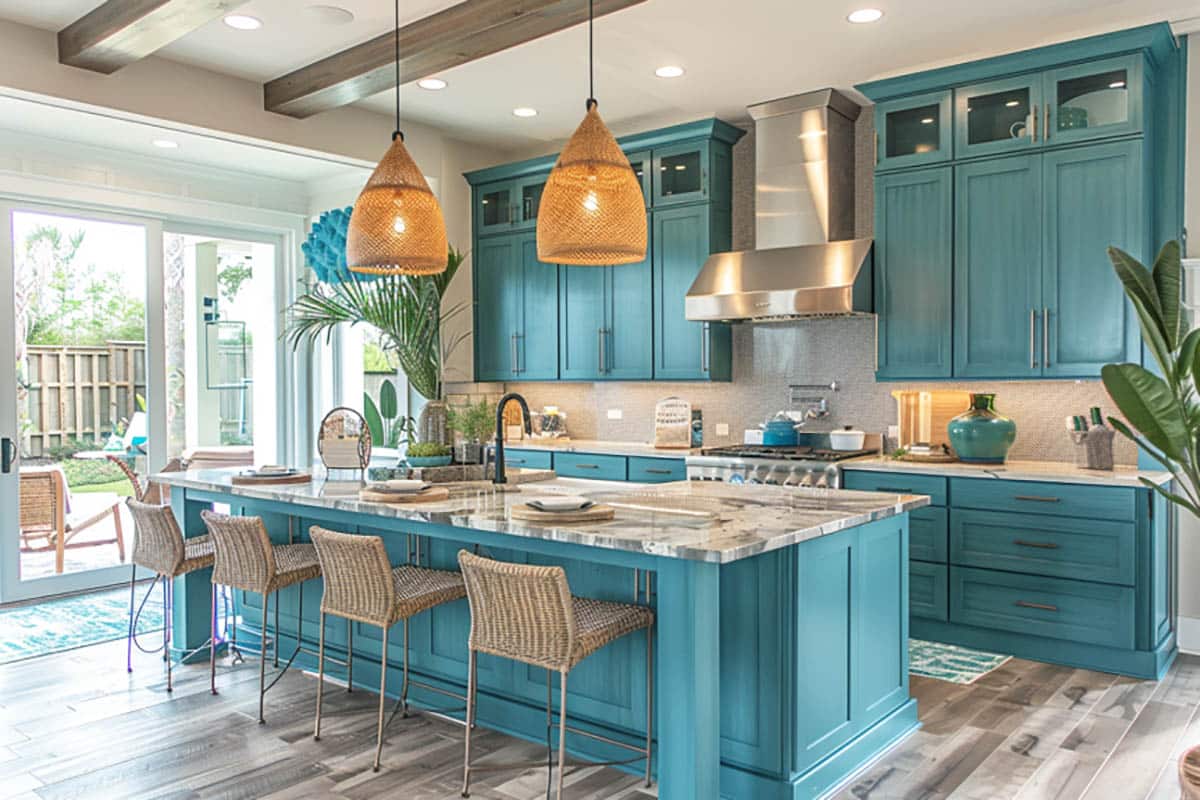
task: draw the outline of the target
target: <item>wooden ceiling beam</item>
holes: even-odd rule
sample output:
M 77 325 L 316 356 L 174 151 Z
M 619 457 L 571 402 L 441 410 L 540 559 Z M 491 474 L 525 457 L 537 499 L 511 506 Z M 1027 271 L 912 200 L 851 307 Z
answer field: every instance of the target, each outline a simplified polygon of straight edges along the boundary
M 415 81 L 587 21 L 588 0 L 466 0 L 461 3 L 401 27 L 401 83 Z M 265 83 L 264 102 L 266 110 L 301 118 L 368 98 L 394 86 L 395 36 L 392 31 Z M 601 16 L 638 4 L 646 0 L 595 0 L 595 16 Z
M 108 0 L 58 32 L 59 63 L 108 74 L 145 57 L 190 32 L 228 13 L 247 0 Z

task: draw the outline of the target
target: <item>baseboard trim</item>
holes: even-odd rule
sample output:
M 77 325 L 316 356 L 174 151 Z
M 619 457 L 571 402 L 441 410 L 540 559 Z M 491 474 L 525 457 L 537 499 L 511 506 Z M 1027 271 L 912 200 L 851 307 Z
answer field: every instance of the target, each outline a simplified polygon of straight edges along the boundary
M 1200 655 L 1200 618 L 1179 616 L 1176 620 L 1176 630 L 1177 646 L 1180 652 L 1195 655 Z

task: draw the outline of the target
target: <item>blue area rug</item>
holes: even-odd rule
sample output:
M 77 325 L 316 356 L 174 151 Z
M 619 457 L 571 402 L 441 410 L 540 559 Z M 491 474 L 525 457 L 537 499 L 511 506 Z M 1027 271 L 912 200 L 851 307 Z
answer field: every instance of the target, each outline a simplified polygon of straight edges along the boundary
M 915 639 L 910 639 L 909 645 L 910 663 L 910 673 L 960 684 L 970 684 L 1010 660 L 1011 656 L 997 654 L 951 645 Z
M 129 589 L 126 587 L 0 610 L 0 663 L 7 663 L 123 638 L 127 635 L 128 623 Z M 142 612 L 139 624 L 139 635 L 162 630 L 162 583 L 156 583 L 154 591 Z M 146 584 L 139 584 L 137 594 L 139 603 L 146 592 Z

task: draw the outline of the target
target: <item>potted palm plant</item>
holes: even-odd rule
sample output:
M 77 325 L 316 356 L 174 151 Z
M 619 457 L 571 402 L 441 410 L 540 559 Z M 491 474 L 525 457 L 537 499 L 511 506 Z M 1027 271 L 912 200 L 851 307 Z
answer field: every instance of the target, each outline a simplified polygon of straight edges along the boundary
M 465 302 L 443 308 L 443 298 L 466 254 L 449 247 L 446 272 L 428 276 L 354 274 L 346 268 L 344 227 L 349 209 L 323 214 L 303 250 L 318 279 L 288 308 L 287 337 L 294 349 L 323 335 L 328 341 L 337 325 L 367 323 L 381 332 L 385 349 L 393 352 L 412 387 L 428 401 L 418 423 L 421 440 L 447 444 L 446 408 L 443 395 L 444 365 L 454 350 L 471 334 L 466 331 L 447 338 L 442 335 L 446 323 L 467 309 Z
M 1178 241 L 1165 244 L 1150 269 L 1116 247 L 1108 252 L 1125 292 L 1137 314 L 1146 348 L 1153 358 L 1157 372 L 1134 363 L 1108 364 L 1101 370 L 1105 388 L 1127 422 L 1109 417 L 1111 427 L 1132 441 L 1173 475 L 1174 481 L 1165 488 L 1142 478 L 1143 483 L 1192 516 L 1200 516 L 1200 396 L 1196 395 L 1200 377 L 1200 329 L 1191 330 L 1189 315 L 1182 301 L 1182 268 Z M 1186 751 L 1178 764 L 1183 796 L 1191 800 L 1200 798 L 1200 746 Z
M 450 407 L 449 412 L 449 424 L 451 429 L 463 439 L 455 445 L 455 457 L 458 462 L 464 464 L 483 464 L 484 443 L 492 432 L 494 428 L 495 407 L 485 399 L 475 404 L 469 404 L 459 407 Z

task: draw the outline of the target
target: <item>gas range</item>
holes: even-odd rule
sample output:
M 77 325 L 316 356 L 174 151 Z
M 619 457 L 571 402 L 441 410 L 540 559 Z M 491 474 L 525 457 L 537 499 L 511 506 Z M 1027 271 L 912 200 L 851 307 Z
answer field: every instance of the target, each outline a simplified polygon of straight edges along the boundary
M 831 449 L 827 434 L 813 433 L 801 433 L 797 446 L 783 447 L 756 445 L 737 445 L 702 449 L 700 456 L 691 456 L 686 459 L 687 475 L 690 480 L 814 487 L 836 489 L 841 485 L 839 462 L 881 452 L 883 438 L 877 434 L 867 434 L 863 449 L 854 451 L 840 451 Z

